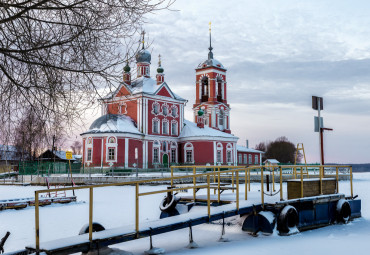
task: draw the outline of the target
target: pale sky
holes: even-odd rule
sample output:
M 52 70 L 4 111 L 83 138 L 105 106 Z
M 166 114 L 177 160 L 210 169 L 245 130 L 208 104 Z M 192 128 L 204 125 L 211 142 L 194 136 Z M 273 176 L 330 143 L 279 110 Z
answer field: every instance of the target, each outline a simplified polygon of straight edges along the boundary
M 231 106 L 231 132 L 240 138 L 238 143 L 242 145 L 249 139 L 249 146 L 253 147 L 260 142 L 274 140 L 278 137 L 285 136 L 294 143 L 303 143 L 308 163 L 319 162 L 319 135 L 313 131 L 313 119 L 317 112 L 311 109 L 311 96 L 315 95 L 324 97 L 324 125 L 335 130 L 325 133 L 325 161 L 340 163 L 370 163 L 370 14 L 370 1 L 318 0 L 302 1 L 284 0 L 245 0 L 241 1 L 179 0 L 170 8 L 178 11 L 160 11 L 147 17 L 147 23 L 144 28 L 153 42 L 151 46 L 152 56 L 151 75 L 155 76 L 158 54 L 162 55 L 162 65 L 165 71 L 165 79 L 174 92 L 188 100 L 185 118 L 192 120 L 192 107 L 195 97 L 195 69 L 199 63 L 207 58 L 209 42 L 208 31 L 208 23 L 212 21 L 212 42 L 214 58 L 220 61 L 227 69 L 228 101 Z M 87 122 L 86 129 L 94 119 Z

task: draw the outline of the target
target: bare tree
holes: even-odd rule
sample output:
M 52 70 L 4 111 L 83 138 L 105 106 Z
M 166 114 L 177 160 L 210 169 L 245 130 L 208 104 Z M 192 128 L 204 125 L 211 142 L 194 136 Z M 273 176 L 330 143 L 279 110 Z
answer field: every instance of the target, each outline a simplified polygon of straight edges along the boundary
M 76 142 L 75 140 L 71 146 L 72 151 L 74 155 L 80 155 L 81 153 L 82 148 L 82 144 L 81 142 L 76 140 Z
M 57 117 L 71 125 L 75 119 L 79 118 L 81 113 L 95 101 L 103 87 L 114 90 L 121 77 L 121 67 L 127 56 L 131 59 L 137 50 L 137 40 L 144 21 L 144 15 L 161 9 L 168 8 L 174 0 L 158 0 L 154 1 L 146 0 L 0 0 L 0 119 L 3 123 L 8 122 L 17 122 L 27 110 L 31 110 L 41 121 L 50 126 L 49 120 Z
M 36 117 L 36 115 L 31 109 L 24 114 L 24 117 L 14 129 L 15 136 L 14 137 L 14 143 L 16 147 L 18 152 L 21 153 L 21 160 L 30 160 L 35 158 L 38 151 L 42 143 L 43 137 L 44 139 L 43 132 L 45 123 Z

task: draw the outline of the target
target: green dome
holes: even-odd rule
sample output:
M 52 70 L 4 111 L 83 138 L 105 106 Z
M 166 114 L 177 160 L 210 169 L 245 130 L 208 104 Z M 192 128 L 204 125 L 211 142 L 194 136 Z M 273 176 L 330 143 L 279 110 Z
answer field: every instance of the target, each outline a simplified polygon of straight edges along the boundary
M 204 112 L 201 108 L 198 112 L 198 116 L 202 116 L 204 113 Z
M 157 68 L 157 72 L 159 73 L 163 73 L 164 71 L 164 70 L 161 66 Z
M 130 68 L 128 65 L 127 63 L 123 70 L 126 72 L 130 72 L 131 69 Z

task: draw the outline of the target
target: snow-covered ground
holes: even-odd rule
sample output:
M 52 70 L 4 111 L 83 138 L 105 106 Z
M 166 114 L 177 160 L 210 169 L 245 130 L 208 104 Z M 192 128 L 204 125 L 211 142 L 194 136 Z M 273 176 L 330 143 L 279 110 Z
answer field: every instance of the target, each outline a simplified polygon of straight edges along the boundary
M 370 226 L 370 195 L 366 192 L 370 192 L 370 173 L 354 173 L 354 194 L 358 194 L 362 201 L 362 218 L 357 219 L 345 225 L 334 225 L 319 229 L 303 232 L 293 236 L 283 237 L 278 235 L 253 237 L 242 231 L 240 225 L 231 225 L 226 227 L 226 236 L 231 242 L 223 243 L 217 242 L 221 233 L 221 225 L 215 224 L 204 224 L 193 228 L 194 238 L 201 248 L 191 250 L 184 248 L 188 243 L 188 230 L 186 229 L 159 235 L 153 237 L 154 246 L 164 248 L 167 254 L 244 254 L 248 253 L 255 254 L 335 254 L 347 254 L 355 252 L 357 254 L 369 254 Z M 88 222 L 88 190 L 77 190 L 76 194 L 78 198 L 78 202 L 65 205 L 53 205 L 40 208 L 40 239 L 44 241 L 77 235 L 81 227 Z M 108 228 L 134 224 L 134 187 L 121 186 L 117 187 L 98 188 L 94 192 L 94 221 L 98 222 Z M 0 211 L 0 238 L 9 230 L 11 234 L 4 248 L 6 252 L 22 249 L 28 244 L 34 243 L 34 206 L 21 210 L 12 210 Z M 159 206 L 163 194 L 140 197 L 140 222 L 157 219 L 160 213 Z M 33 196 L 34 190 L 46 188 L 38 187 L 0 186 L 0 199 L 19 198 Z M 148 238 L 132 241 L 113 246 L 137 254 L 141 254 L 150 247 Z M 251 191 L 248 195 L 248 199 L 259 201 L 259 194 L 260 184 L 252 182 Z M 349 181 L 341 181 L 339 187 L 341 193 L 349 194 Z M 140 186 L 140 192 L 144 192 L 158 189 L 158 186 Z M 244 185 L 239 188 L 244 191 Z M 241 194 L 241 198 L 245 195 Z

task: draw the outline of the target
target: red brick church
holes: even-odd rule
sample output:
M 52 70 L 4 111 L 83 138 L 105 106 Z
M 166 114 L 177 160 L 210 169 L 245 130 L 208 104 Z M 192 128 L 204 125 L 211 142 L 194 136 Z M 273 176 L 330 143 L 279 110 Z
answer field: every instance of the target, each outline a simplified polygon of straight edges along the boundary
M 184 110 L 187 100 L 174 93 L 166 82 L 164 71 L 159 60 L 156 76 L 152 78 L 150 74 L 151 54 L 144 47 L 144 41 L 142 48 L 136 55 L 137 74 L 136 79 L 132 79 L 128 62 L 124 68 L 123 81 L 117 89 L 101 100 L 102 108 L 102 116 L 95 120 L 87 131 L 81 134 L 83 141 L 83 162 L 85 166 L 96 167 L 113 167 L 132 168 L 137 166 L 141 168 L 152 168 L 174 164 L 207 165 L 242 165 L 261 164 L 261 152 L 237 145 L 238 137 L 231 134 L 230 121 L 230 106 L 227 100 L 226 68 L 213 57 L 212 47 L 210 42 L 208 58 L 196 67 L 196 98 L 193 106 L 194 116 L 194 123 L 184 119 Z

